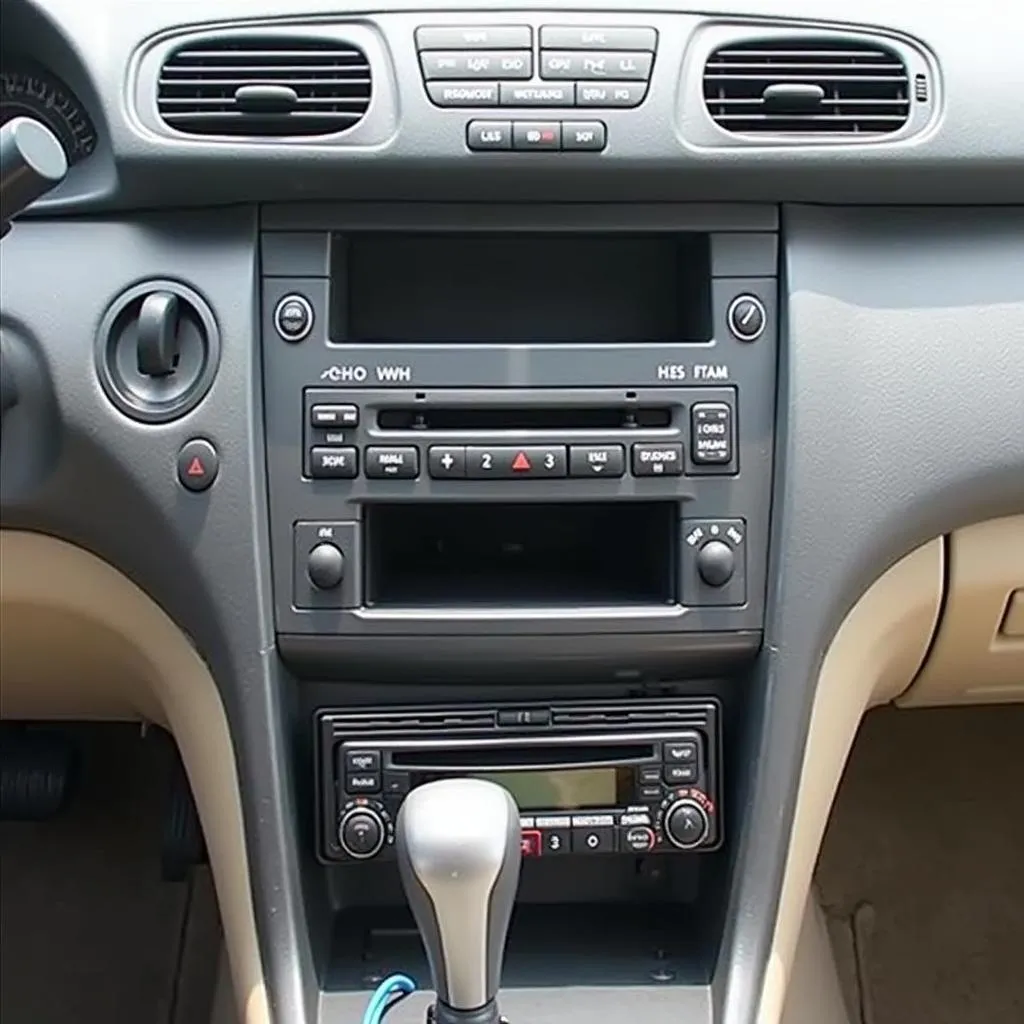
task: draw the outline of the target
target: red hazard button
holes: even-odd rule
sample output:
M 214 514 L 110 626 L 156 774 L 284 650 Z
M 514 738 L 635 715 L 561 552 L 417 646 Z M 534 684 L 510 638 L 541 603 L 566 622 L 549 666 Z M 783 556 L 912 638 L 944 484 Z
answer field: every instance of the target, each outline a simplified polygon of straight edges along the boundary
M 210 487 L 216 478 L 219 467 L 219 454 L 211 443 L 204 439 L 191 439 L 180 449 L 177 459 L 177 474 L 179 482 L 187 489 L 194 492 L 201 492 Z
M 514 472 L 527 472 L 531 471 L 532 467 L 531 463 L 527 455 L 524 451 L 519 451 L 515 456 L 512 462 L 511 467 Z

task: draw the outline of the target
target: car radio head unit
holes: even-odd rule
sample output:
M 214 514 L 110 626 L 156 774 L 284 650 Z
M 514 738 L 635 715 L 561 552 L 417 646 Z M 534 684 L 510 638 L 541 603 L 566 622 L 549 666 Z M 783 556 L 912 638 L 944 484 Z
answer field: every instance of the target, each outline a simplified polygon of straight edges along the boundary
M 419 785 L 450 777 L 482 778 L 504 786 L 520 809 L 523 853 L 526 857 L 605 854 L 625 856 L 711 851 L 722 843 L 719 770 L 718 707 L 714 701 L 643 702 L 485 708 L 475 707 L 359 712 L 325 711 L 318 715 L 321 779 L 319 855 L 327 862 L 354 862 L 391 858 L 396 815 L 407 794 Z
M 303 675 L 354 679 L 462 678 L 482 661 L 509 678 L 523 679 L 546 666 L 602 678 L 703 671 L 752 657 L 760 647 L 767 560 L 777 349 L 777 235 L 756 223 L 686 225 L 686 211 L 660 208 L 643 228 L 596 209 L 574 228 L 520 223 L 513 212 L 498 229 L 477 216 L 441 231 L 390 226 L 329 224 L 320 231 L 265 231 L 263 360 L 278 651 Z

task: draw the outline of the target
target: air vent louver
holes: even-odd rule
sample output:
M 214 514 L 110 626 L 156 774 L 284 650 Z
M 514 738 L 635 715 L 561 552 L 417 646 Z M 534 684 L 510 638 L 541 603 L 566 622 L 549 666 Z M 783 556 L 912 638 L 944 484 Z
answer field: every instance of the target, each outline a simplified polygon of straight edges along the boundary
M 831 38 L 764 39 L 725 46 L 711 54 L 704 71 L 704 98 L 709 114 L 722 129 L 737 134 L 814 135 L 883 135 L 898 131 L 908 121 L 910 86 L 907 70 L 901 58 L 889 48 L 860 41 Z
M 165 124 L 183 133 L 207 136 L 313 136 L 343 132 L 359 122 L 368 108 L 371 95 L 371 69 L 366 55 L 357 47 L 329 41 L 284 37 L 209 40 L 185 46 L 171 54 L 161 69 L 158 90 L 158 110 Z

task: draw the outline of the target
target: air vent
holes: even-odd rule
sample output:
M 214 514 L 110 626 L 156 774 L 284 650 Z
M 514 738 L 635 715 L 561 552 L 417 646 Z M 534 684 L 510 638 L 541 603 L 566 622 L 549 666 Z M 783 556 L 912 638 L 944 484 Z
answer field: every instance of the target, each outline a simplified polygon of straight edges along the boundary
M 814 136 L 843 135 L 877 136 L 894 133 L 905 125 L 909 116 L 910 81 L 904 61 L 891 49 L 859 41 L 831 38 L 767 39 L 728 45 L 715 51 L 706 64 L 703 83 L 705 104 L 713 120 L 728 133 Z
M 206 40 L 180 48 L 169 57 L 160 71 L 157 108 L 164 123 L 183 133 L 206 136 L 314 136 L 342 132 L 355 126 L 368 110 L 371 94 L 371 69 L 366 55 L 357 47 L 328 41 L 283 37 Z

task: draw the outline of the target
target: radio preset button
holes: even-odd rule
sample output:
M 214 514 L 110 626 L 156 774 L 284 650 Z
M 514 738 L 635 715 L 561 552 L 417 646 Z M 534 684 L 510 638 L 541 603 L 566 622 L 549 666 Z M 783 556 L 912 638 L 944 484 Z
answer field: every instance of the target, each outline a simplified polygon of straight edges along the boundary
M 683 740 L 664 743 L 662 756 L 664 761 L 668 763 L 686 764 L 693 763 L 697 760 L 697 754 L 698 748 L 696 742 L 691 740 Z
M 419 450 L 413 446 L 374 446 L 366 448 L 365 457 L 365 473 L 368 479 L 416 479 L 419 475 Z
M 637 477 L 670 476 L 681 476 L 683 472 L 683 458 L 682 443 L 637 443 L 632 446 L 632 474 Z
M 696 764 L 670 764 L 665 767 L 664 772 L 664 777 L 666 784 L 673 786 L 686 785 L 691 784 L 697 781 L 698 771 Z
M 571 844 L 571 832 L 567 829 L 548 829 L 543 831 L 543 855 L 560 855 L 570 853 L 572 849 Z
M 431 478 L 438 479 L 447 479 L 464 478 L 466 474 L 466 448 L 462 446 L 431 446 L 428 450 L 428 471 Z
M 356 477 L 358 472 L 358 454 L 355 447 L 313 447 L 310 451 L 310 476 L 315 479 L 351 479 Z
M 625 457 L 623 445 L 573 445 L 570 449 L 570 477 L 597 477 L 618 478 L 623 476 L 625 469 Z
M 612 825 L 607 827 L 573 828 L 571 835 L 571 848 L 573 853 L 602 853 L 613 852 L 615 848 L 615 829 Z
M 359 410 L 357 406 L 351 405 L 316 404 L 311 407 L 310 414 L 310 423 L 313 428 L 324 429 L 357 427 L 359 423 Z
M 362 772 L 347 775 L 345 781 L 346 792 L 353 795 L 358 794 L 375 794 L 381 792 L 381 776 L 379 772 Z
M 345 750 L 344 755 L 345 772 L 354 773 L 379 772 L 381 765 L 381 755 L 379 751 Z

